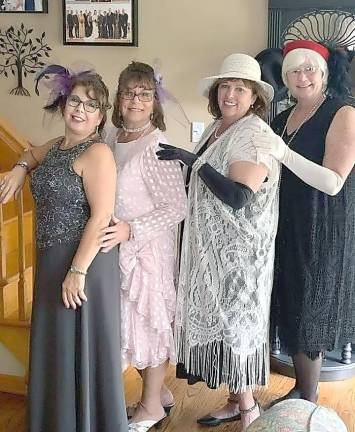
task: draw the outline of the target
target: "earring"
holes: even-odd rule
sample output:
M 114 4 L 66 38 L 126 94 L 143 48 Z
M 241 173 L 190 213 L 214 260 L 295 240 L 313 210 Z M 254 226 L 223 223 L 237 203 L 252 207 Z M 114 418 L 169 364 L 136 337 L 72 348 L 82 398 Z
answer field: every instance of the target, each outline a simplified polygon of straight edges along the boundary
M 150 116 L 150 120 L 151 122 L 154 116 L 154 112 L 151 112 Z
M 254 104 L 251 104 L 250 108 L 253 109 L 254 108 Z
M 98 135 L 99 133 L 99 125 L 96 125 L 95 133 Z
M 291 105 L 291 93 L 289 89 L 287 92 L 287 104 L 290 105 Z
M 118 115 L 118 119 L 120 128 L 121 127 L 123 123 L 123 118 L 121 113 L 119 110 Z

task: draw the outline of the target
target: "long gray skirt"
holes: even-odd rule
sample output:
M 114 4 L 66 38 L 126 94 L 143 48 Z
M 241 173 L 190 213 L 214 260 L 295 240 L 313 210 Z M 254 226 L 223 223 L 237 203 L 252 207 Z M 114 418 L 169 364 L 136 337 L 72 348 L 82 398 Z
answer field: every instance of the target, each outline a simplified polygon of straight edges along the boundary
M 76 310 L 65 308 L 61 296 L 61 287 L 78 245 L 74 244 L 57 245 L 37 253 L 37 267 L 32 316 L 30 353 L 29 406 L 29 432 L 127 432 L 127 423 L 123 390 L 120 353 L 120 316 L 118 262 L 117 248 L 106 254 L 99 252 L 91 265 L 86 277 L 85 292 L 89 300 Z

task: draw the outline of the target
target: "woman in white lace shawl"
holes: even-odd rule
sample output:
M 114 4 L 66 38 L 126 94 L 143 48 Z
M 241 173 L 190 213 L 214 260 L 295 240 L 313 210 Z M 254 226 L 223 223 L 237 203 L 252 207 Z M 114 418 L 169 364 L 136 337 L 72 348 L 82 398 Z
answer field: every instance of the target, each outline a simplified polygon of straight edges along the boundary
M 157 152 L 159 157 L 166 160 L 179 159 L 190 168 L 188 175 L 190 179 L 188 205 L 189 209 L 184 228 L 175 330 L 178 365 L 177 377 L 188 378 L 191 384 L 202 379 L 212 389 L 224 384 L 230 389 L 230 396 L 224 408 L 198 420 L 201 425 L 215 425 L 241 417 L 243 431 L 260 413 L 252 393 L 253 389 L 267 384 L 269 373 L 268 332 L 269 328 L 269 311 L 273 272 L 274 246 L 278 215 L 278 193 L 279 163 L 264 153 L 260 160 L 257 154 L 255 144 L 262 131 L 273 139 L 273 132 L 262 119 L 266 114 L 266 107 L 273 97 L 273 88 L 260 79 L 260 68 L 256 60 L 246 54 L 232 54 L 223 61 L 220 74 L 203 80 L 203 92 L 209 99 L 209 110 L 216 119 L 206 130 L 194 153 L 164 144 L 159 146 L 165 149 Z

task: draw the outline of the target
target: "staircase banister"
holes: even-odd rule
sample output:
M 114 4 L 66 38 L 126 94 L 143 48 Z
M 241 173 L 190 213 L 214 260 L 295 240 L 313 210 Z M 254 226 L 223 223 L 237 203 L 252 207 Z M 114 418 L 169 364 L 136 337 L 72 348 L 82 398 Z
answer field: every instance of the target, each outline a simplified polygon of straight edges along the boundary
M 10 124 L 9 122 L 2 117 L 0 117 L 0 138 L 7 146 L 11 148 L 12 151 L 19 155 L 20 155 L 26 150 L 30 147 L 30 143 L 14 128 Z

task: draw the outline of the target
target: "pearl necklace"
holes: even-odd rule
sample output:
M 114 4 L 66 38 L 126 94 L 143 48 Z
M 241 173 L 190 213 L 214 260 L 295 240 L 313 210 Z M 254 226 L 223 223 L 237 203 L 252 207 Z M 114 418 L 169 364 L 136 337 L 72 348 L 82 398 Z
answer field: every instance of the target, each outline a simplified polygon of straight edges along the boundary
M 318 109 L 321 105 L 325 99 L 325 95 L 323 93 L 320 98 L 319 98 L 311 109 L 306 115 L 294 132 L 292 132 L 288 141 L 288 145 L 289 147 L 291 143 L 294 138 L 300 129 L 310 118 Z M 287 130 L 288 125 L 296 110 L 297 106 L 297 103 L 292 110 L 287 120 L 282 132 L 281 137 L 282 138 L 283 138 Z
M 125 132 L 129 133 L 133 133 L 142 132 L 149 128 L 151 125 L 151 121 L 147 121 L 149 122 L 144 125 L 144 126 L 136 128 L 129 128 L 124 125 L 124 123 L 122 123 L 122 128 Z
M 130 141 L 123 141 L 126 142 L 130 142 L 137 141 L 144 137 L 149 130 L 150 129 L 146 128 L 138 135 L 138 137 Z M 118 139 L 122 132 L 123 131 L 119 131 L 117 136 L 116 141 L 118 144 L 120 141 Z

